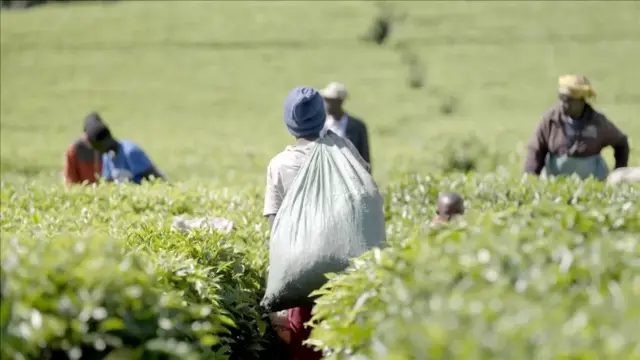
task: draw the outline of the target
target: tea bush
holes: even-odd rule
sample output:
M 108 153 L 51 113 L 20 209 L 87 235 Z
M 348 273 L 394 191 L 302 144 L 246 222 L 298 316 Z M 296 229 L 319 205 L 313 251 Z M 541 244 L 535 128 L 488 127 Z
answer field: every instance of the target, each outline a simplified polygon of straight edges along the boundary
M 442 177 L 408 176 L 385 188 L 385 210 L 390 247 L 355 259 L 350 270 L 333 277 L 321 291 L 315 313 L 318 323 L 311 341 L 333 358 L 390 359 L 433 358 L 626 358 L 637 356 L 640 327 L 640 224 L 638 199 L 640 189 L 631 186 L 609 187 L 596 182 L 519 180 L 496 175 L 449 175 Z M 36 182 L 3 181 L 0 187 L 2 308 L 0 321 L 2 358 L 15 359 L 77 358 L 150 359 L 279 359 L 278 341 L 258 305 L 263 291 L 268 258 L 268 226 L 261 216 L 262 190 L 236 193 L 195 184 L 124 186 L 105 185 L 70 188 Z M 438 191 L 456 190 L 465 196 L 469 210 L 462 220 L 434 228 L 430 223 Z M 183 235 L 169 229 L 174 216 L 222 216 L 235 222 L 234 230 L 228 235 L 202 230 Z
M 427 177 L 412 177 L 388 189 L 386 201 L 392 247 L 381 251 L 374 251 L 356 260 L 348 271 L 333 277 L 320 291 L 313 318 L 318 324 L 312 335 L 312 343 L 326 351 L 329 359 L 417 359 L 421 358 L 476 359 L 529 359 L 538 358 L 623 359 L 640 357 L 640 188 L 631 186 L 612 188 L 593 181 L 583 182 L 572 180 L 543 182 L 529 179 L 505 181 L 494 176 L 439 179 Z M 471 210 L 464 218 L 449 226 L 432 226 L 427 221 L 433 214 L 433 201 L 444 188 L 463 193 Z
M 205 282 L 206 274 L 183 269 L 189 263 L 166 259 L 160 264 L 154 264 L 154 260 L 132 254 L 122 255 L 122 243 L 106 238 L 77 239 L 61 237 L 52 239 L 40 238 L 9 240 L 3 247 L 3 294 L 2 303 L 3 321 L 3 354 L 18 358 L 17 354 L 32 358 L 99 358 L 113 350 L 125 347 L 133 349 L 144 359 L 163 354 L 172 354 L 178 357 L 193 358 L 205 353 L 212 358 L 222 358 L 211 351 L 211 345 L 220 344 L 220 336 L 229 333 L 225 326 L 233 324 L 221 308 L 202 303 L 185 302 L 177 291 L 165 286 L 161 282 Z
M 253 359 L 261 357 L 273 336 L 267 329 L 266 318 L 258 309 L 266 263 L 266 232 L 258 211 L 259 197 L 254 193 L 232 195 L 201 188 L 163 185 L 78 187 L 73 189 L 37 184 L 3 184 L 1 193 L 2 209 L 2 290 L 2 355 L 13 356 L 21 352 L 28 359 L 65 354 L 71 359 L 90 352 L 93 357 L 109 354 L 112 349 L 129 349 L 135 351 L 126 358 L 150 358 L 151 354 L 166 358 L 212 358 Z M 234 221 L 237 229 L 229 236 L 201 231 L 183 235 L 170 230 L 171 216 L 186 213 L 190 215 L 224 216 Z

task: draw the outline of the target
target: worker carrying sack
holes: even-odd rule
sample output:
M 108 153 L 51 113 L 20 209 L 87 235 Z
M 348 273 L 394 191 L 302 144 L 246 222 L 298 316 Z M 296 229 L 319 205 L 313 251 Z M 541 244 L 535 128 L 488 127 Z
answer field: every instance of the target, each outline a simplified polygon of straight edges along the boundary
M 376 184 L 366 168 L 366 164 L 352 144 L 330 131 L 315 141 L 307 159 L 291 185 L 275 218 L 271 233 L 268 276 L 266 291 L 261 304 L 269 313 L 313 303 L 309 295 L 326 283 L 326 273 L 343 271 L 349 264 L 349 260 L 377 247 L 383 247 L 386 243 L 383 204 L 383 199 Z

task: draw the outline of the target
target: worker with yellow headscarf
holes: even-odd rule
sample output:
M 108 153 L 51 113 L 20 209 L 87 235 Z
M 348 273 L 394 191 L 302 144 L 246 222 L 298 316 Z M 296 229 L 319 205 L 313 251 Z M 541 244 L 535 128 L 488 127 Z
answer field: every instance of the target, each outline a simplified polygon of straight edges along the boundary
M 592 176 L 600 180 L 605 180 L 609 172 L 606 162 L 600 154 L 603 148 L 610 146 L 614 148 L 615 168 L 627 167 L 630 150 L 627 136 L 620 131 L 605 115 L 597 111 L 591 106 L 590 102 L 596 95 L 591 83 L 585 76 L 577 75 L 566 75 L 559 78 L 559 103 L 544 114 L 528 144 L 525 166 L 525 172 L 530 174 L 552 176 L 556 176 L 577 174 L 582 179 Z

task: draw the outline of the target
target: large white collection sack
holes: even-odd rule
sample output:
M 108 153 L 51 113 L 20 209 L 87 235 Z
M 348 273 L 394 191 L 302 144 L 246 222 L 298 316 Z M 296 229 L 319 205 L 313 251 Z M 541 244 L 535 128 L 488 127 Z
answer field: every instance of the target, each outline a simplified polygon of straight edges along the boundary
M 277 214 L 271 231 L 269 268 L 265 295 L 260 304 L 268 311 L 274 312 L 311 303 L 310 293 L 320 288 L 326 281 L 325 273 L 343 271 L 348 265 L 350 259 L 357 257 L 375 247 L 384 247 L 386 240 L 383 207 L 383 199 L 375 182 L 356 154 L 349 149 L 347 141 L 331 131 L 315 142 L 307 159 L 289 189 Z
M 640 183 L 640 167 L 625 167 L 623 168 L 618 168 L 611 172 L 607 179 L 607 183 L 613 185 L 621 183 Z

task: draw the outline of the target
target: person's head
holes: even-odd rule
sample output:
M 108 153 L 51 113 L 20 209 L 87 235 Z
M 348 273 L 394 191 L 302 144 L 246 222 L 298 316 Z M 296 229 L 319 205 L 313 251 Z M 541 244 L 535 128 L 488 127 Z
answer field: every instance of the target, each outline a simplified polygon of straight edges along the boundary
M 337 82 L 331 82 L 323 89 L 320 92 L 325 102 L 327 113 L 332 114 L 341 114 L 343 111 L 343 103 L 347 98 L 348 94 L 346 89 L 344 85 Z
M 108 127 L 96 112 L 92 112 L 85 117 L 84 122 L 84 128 L 85 138 L 92 148 L 101 153 L 106 152 L 114 148 L 116 141 L 111 134 Z
M 582 114 L 589 100 L 595 97 L 595 92 L 592 87 L 590 81 L 585 76 L 579 75 L 565 75 L 560 77 L 558 82 L 559 87 L 558 94 L 560 100 L 562 104 L 563 110 L 566 114 L 574 118 L 579 118 Z
M 326 118 L 326 112 L 322 97 L 316 90 L 310 87 L 301 86 L 293 89 L 288 95 L 285 101 L 284 110 L 284 122 L 289 132 L 296 138 L 311 138 L 318 137 L 324 126 Z
M 465 211 L 464 201 L 461 195 L 455 192 L 447 192 L 438 194 L 437 207 L 436 211 L 439 221 L 448 221 L 454 217 L 459 215 L 463 215 Z

